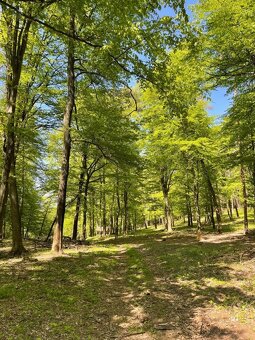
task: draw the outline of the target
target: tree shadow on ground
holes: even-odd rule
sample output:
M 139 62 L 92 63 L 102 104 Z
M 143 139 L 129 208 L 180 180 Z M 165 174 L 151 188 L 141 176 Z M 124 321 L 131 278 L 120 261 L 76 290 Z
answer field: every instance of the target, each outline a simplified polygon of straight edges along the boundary
M 246 243 L 239 238 L 231 243 L 203 244 L 196 241 L 195 237 L 184 235 L 172 235 L 163 242 L 161 233 L 151 233 L 153 234 L 128 237 L 114 241 L 103 241 L 98 244 L 106 247 L 97 252 L 85 253 L 86 249 L 70 256 L 54 258 L 48 261 L 37 261 L 29 258 L 11 265 L 2 265 L 0 273 L 0 313 L 2 338 L 15 339 L 20 338 L 33 339 L 37 337 L 44 339 L 102 339 L 135 337 L 140 340 L 143 333 L 149 339 L 239 339 L 246 339 L 242 329 L 233 329 L 231 322 L 211 320 L 204 312 L 209 308 L 230 309 L 236 306 L 255 306 L 255 298 L 253 294 L 234 285 L 233 279 L 238 275 L 231 265 L 239 261 L 239 253 L 245 251 L 249 247 L 254 247 L 254 242 L 249 239 Z

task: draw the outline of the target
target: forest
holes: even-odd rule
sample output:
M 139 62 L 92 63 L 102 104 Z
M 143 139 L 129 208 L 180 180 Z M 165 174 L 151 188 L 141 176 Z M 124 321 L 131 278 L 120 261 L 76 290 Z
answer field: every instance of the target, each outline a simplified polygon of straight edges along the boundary
M 130 0 L 120 1 L 98 0 L 0 0 L 0 303 L 0 339 L 255 339 L 255 231 L 255 20 L 255 0 Z

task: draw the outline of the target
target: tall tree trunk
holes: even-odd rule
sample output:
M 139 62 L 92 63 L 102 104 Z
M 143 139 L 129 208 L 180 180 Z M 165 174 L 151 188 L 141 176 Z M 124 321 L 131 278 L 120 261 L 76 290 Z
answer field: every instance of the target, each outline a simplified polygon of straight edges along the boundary
M 16 178 L 15 167 L 13 166 L 12 165 L 9 180 L 9 189 L 10 197 L 11 211 L 12 233 L 12 248 L 11 253 L 16 256 L 17 255 L 18 256 L 25 252 L 25 249 L 23 245 L 22 238 L 21 217 L 19 211 L 19 205 L 18 194 Z
M 90 237 L 94 236 L 95 234 L 95 194 L 93 186 L 91 189 L 91 199 L 90 216 L 90 228 L 89 226 L 90 234 L 89 232 Z
M 87 174 L 87 176 L 84 187 L 84 192 L 83 209 L 83 217 L 82 230 L 82 234 L 83 240 L 86 240 L 87 236 L 87 213 L 88 207 L 87 209 L 88 201 L 88 194 L 90 178 Z M 93 204 L 94 206 L 94 203 Z
M 156 230 L 157 228 L 157 218 L 155 214 L 154 216 L 154 226 Z
M 233 206 L 236 212 L 236 217 L 239 218 L 238 203 L 236 198 L 234 198 L 233 201 Z
M 214 215 L 214 208 L 212 200 L 211 199 L 210 210 L 210 219 L 212 226 L 214 230 L 216 229 Z
M 170 207 L 168 195 L 165 191 L 163 194 L 164 194 L 164 204 L 165 220 L 165 227 L 167 231 L 173 231 L 172 226 L 171 215 L 170 211 Z
M 197 160 L 196 165 L 196 169 L 194 168 L 193 167 L 194 185 L 194 203 L 196 216 L 197 226 L 197 230 L 199 234 L 201 231 L 201 215 L 200 211 L 199 192 L 199 164 Z
M 186 194 L 186 208 L 188 220 L 188 227 L 193 227 L 193 219 L 192 212 L 190 196 L 188 192 Z
M 197 183 L 194 187 L 194 200 L 196 213 L 197 229 L 199 232 L 201 229 L 201 216 L 200 211 L 199 196 L 199 192 Z
M 102 217 L 103 235 L 105 236 L 107 233 L 107 226 L 106 209 L 106 200 L 105 183 L 105 168 L 103 168 L 102 179 L 102 183 L 101 187 L 102 193 Z
M 249 230 L 248 225 L 248 201 L 247 203 L 248 196 L 246 186 L 245 170 L 243 165 L 241 162 L 241 167 L 240 171 L 241 177 L 242 186 L 243 200 L 243 204 L 244 218 L 243 223 L 244 221 L 244 233 L 247 234 Z
M 229 216 L 230 220 L 233 220 L 233 213 L 232 204 L 232 200 L 230 199 L 228 199 L 228 204 L 227 202 L 229 211 Z
M 170 186 L 172 174 L 173 173 L 172 171 L 170 172 L 167 166 L 165 166 L 161 168 L 161 185 L 164 201 L 164 205 L 165 223 L 165 227 L 167 231 L 171 232 L 173 231 L 172 226 L 172 221 L 170 204 L 168 195 L 169 195 Z
M 123 201 L 124 205 L 123 204 L 124 212 L 124 218 L 123 229 L 123 233 L 126 234 L 128 230 L 128 193 L 127 189 L 124 189 L 123 197 Z
M 41 234 L 42 236 L 43 230 L 47 216 L 50 206 L 52 202 L 50 199 L 48 206 L 47 204 L 47 206 L 46 210 L 44 214 L 43 221 L 42 219 L 41 227 L 39 233 L 38 237 L 39 236 L 40 238 Z
M 116 199 L 117 207 L 116 211 L 115 226 L 115 239 L 118 238 L 119 232 L 119 218 L 121 211 L 121 207 L 119 191 L 119 184 L 118 173 L 118 169 L 117 171 L 117 175 L 116 192 Z
M 74 61 L 74 40 L 71 38 L 69 38 L 68 51 L 68 65 L 67 69 L 68 85 L 67 83 L 68 91 L 66 109 L 65 109 L 63 122 L 64 138 L 63 157 L 60 177 L 59 186 L 57 206 L 56 221 L 54 231 L 52 247 L 52 251 L 57 252 L 61 252 L 62 250 L 63 230 L 65 211 L 65 204 L 66 200 L 67 184 L 69 172 L 69 162 L 71 147 L 71 138 L 70 131 L 72 115 L 75 99 L 75 84 Z M 73 37 L 75 33 L 75 19 L 73 14 L 70 15 L 69 30 L 70 33 Z
M 217 228 L 217 230 L 220 234 L 221 230 L 221 216 L 220 205 L 218 201 L 218 197 L 217 197 L 211 181 L 211 179 L 207 168 L 204 162 L 204 160 L 201 160 L 201 164 L 204 172 L 209 190 L 211 194 L 213 206 L 214 206 L 216 214 Z
M 73 228 L 72 239 L 75 240 L 77 239 L 78 229 L 79 213 L 80 215 L 81 200 L 84 183 L 85 171 L 86 167 L 87 155 L 84 153 L 83 155 L 81 172 L 80 175 L 78 187 L 78 193 L 76 203 L 76 207 L 73 225 Z
M 3 231 L 3 225 L 5 216 L 8 193 L 8 182 L 11 170 L 14 175 L 15 173 L 15 144 L 16 140 L 15 131 L 15 119 L 16 105 L 18 94 L 18 89 L 20 81 L 21 72 L 24 56 L 26 50 L 31 21 L 28 19 L 21 20 L 20 15 L 16 13 L 12 14 L 2 5 L 2 11 L 5 15 L 5 20 L 7 28 L 7 44 L 5 45 L 6 67 L 6 102 L 7 124 L 4 130 L 5 137 L 4 142 L 3 168 L 0 189 L 0 238 L 2 237 Z M 21 220 L 19 208 L 17 186 L 15 190 L 16 182 L 16 177 L 11 182 L 9 188 L 11 196 L 11 206 L 12 222 L 15 222 L 13 233 L 13 250 L 18 249 L 24 249 L 21 238 L 16 237 L 16 228 L 21 229 Z M 20 245 L 16 243 L 20 241 Z

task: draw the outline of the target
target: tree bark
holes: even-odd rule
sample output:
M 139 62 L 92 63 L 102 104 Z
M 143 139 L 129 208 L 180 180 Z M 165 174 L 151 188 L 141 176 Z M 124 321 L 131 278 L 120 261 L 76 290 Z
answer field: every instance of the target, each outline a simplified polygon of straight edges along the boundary
M 161 185 L 164 201 L 164 205 L 165 223 L 165 227 L 167 231 L 171 232 L 173 231 L 172 226 L 172 221 L 170 205 L 168 194 L 169 196 L 169 194 L 171 179 L 173 173 L 171 170 L 171 173 L 167 167 L 168 166 L 165 166 L 161 168 Z
M 230 199 L 228 199 L 228 204 L 229 212 L 229 216 L 230 220 L 233 220 L 233 213 L 232 204 L 232 200 Z
M 214 208 L 213 203 L 211 200 L 210 209 L 210 219 L 213 229 L 215 230 L 216 228 L 214 216 Z
M 69 38 L 68 51 L 68 65 L 67 69 L 68 85 L 67 83 L 68 91 L 66 109 L 65 109 L 63 122 L 64 138 L 63 157 L 60 177 L 59 186 L 57 206 L 56 221 L 54 231 L 52 247 L 52 251 L 57 252 L 61 252 L 62 250 L 63 230 L 65 211 L 65 204 L 66 200 L 67 184 L 69 172 L 69 163 L 71 148 L 71 136 L 70 131 L 72 116 L 75 100 L 75 84 L 74 61 L 74 42 L 72 38 Z M 73 37 L 75 33 L 75 19 L 73 14 L 70 14 L 69 31 Z
M 12 246 L 11 253 L 16 256 L 22 255 L 23 252 L 25 252 L 25 247 L 24 249 L 22 238 L 21 217 L 19 211 L 19 204 L 18 195 L 17 184 L 16 179 L 15 166 L 12 165 L 9 180 L 9 189 L 10 197 L 11 211 L 12 233 Z
M 78 229 L 79 213 L 80 215 L 81 200 L 84 183 L 85 172 L 87 159 L 87 155 L 84 153 L 83 155 L 81 172 L 80 175 L 78 187 L 78 193 L 76 203 L 76 209 L 74 218 L 73 227 L 72 239 L 75 240 L 77 239 Z
M 204 172 L 209 190 L 211 194 L 213 207 L 215 208 L 217 225 L 217 230 L 220 234 L 221 230 L 221 214 L 219 202 L 212 184 L 210 176 L 207 168 L 205 164 L 203 159 L 202 158 L 201 163 L 202 167 Z M 214 220 L 215 219 L 212 219 L 212 223 Z
M 31 24 L 30 19 L 25 19 L 21 20 L 19 14 L 12 14 L 2 5 L 2 12 L 5 13 L 5 18 L 7 29 L 7 37 L 8 41 L 5 47 L 6 65 L 6 102 L 7 124 L 4 133 L 5 135 L 3 151 L 3 168 L 0 189 L 0 238 L 2 238 L 3 232 L 3 225 L 5 216 L 8 193 L 8 183 L 11 170 L 15 177 L 15 145 L 16 141 L 15 128 L 15 119 L 16 105 L 18 94 L 18 90 L 25 51 L 27 46 L 28 36 Z M 11 200 L 11 206 L 12 222 L 14 222 L 13 229 L 13 251 L 17 249 L 24 249 L 22 242 L 22 238 L 16 237 L 16 233 L 18 229 L 22 229 L 18 200 L 18 194 L 16 182 L 16 178 L 13 179 L 9 185 L 10 195 L 12 195 Z M 21 242 L 18 246 L 17 242 Z M 17 250 L 17 254 L 20 252 Z
M 194 168 L 193 167 L 194 185 L 194 203 L 196 216 L 197 226 L 197 230 L 199 234 L 201 231 L 201 215 L 200 211 L 199 192 L 199 177 L 198 179 L 199 173 L 199 164 L 197 160 L 196 165 L 196 169 Z
M 87 174 L 87 176 L 84 187 L 84 193 L 83 210 L 83 217 L 82 232 L 83 240 L 85 240 L 87 236 L 87 210 L 88 194 L 89 186 L 90 176 L 89 178 Z
M 102 195 L 102 221 L 103 231 L 103 235 L 106 236 L 107 232 L 107 225 L 106 208 L 106 200 L 105 183 L 105 168 L 103 168 L 102 179 L 101 187 Z
M 233 201 L 233 206 L 236 212 L 236 217 L 239 218 L 238 203 L 236 198 L 234 198 Z
M 124 215 L 123 232 L 125 234 L 127 233 L 128 229 L 128 193 L 127 189 L 124 189 L 123 197 L 123 201 Z
M 116 192 L 116 199 L 117 207 L 116 211 L 115 226 L 115 239 L 117 239 L 119 234 L 119 218 L 121 211 L 121 205 L 119 191 L 119 184 L 118 173 L 118 169 L 117 171 L 117 175 Z
M 243 219 L 244 227 L 244 234 L 247 234 L 249 230 L 248 225 L 248 201 L 247 203 L 248 196 L 246 186 L 245 170 L 243 164 L 241 163 L 240 173 L 241 177 L 242 188 L 243 198 L 243 202 L 244 220 Z

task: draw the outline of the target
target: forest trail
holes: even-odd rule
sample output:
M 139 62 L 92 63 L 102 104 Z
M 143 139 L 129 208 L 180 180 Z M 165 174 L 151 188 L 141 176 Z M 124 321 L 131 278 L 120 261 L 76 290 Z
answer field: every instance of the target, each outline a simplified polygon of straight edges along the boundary
M 134 235 L 119 238 L 118 240 L 108 239 L 98 241 L 92 245 L 75 249 L 67 249 L 64 256 L 52 258 L 48 251 L 38 251 L 23 259 L 8 259 L 3 255 L 0 259 L 0 324 L 1 330 L 0 339 L 127 339 L 131 340 L 156 339 L 255 339 L 255 260 L 253 251 L 255 239 L 245 237 L 239 233 L 224 238 L 220 235 L 209 238 L 206 234 L 199 243 L 193 232 L 176 232 L 170 235 L 160 230 L 149 229 L 138 232 Z M 222 242 L 215 242 L 218 237 Z

